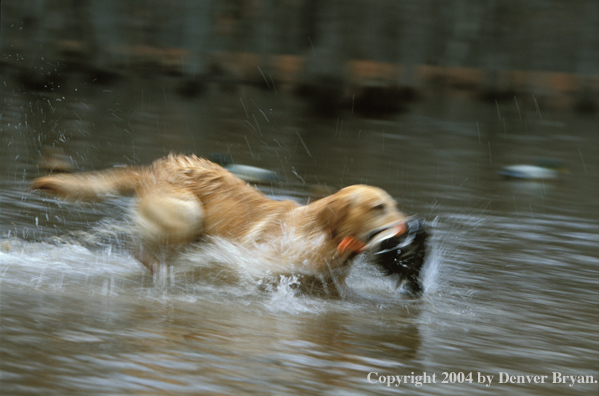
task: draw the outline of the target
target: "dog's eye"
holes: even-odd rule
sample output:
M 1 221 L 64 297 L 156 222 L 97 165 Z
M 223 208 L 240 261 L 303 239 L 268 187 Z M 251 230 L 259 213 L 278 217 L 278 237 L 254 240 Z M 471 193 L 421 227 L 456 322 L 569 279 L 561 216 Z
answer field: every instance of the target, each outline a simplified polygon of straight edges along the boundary
M 377 211 L 384 211 L 386 207 L 386 205 L 384 204 L 379 204 L 375 206 L 372 209 L 372 210 Z

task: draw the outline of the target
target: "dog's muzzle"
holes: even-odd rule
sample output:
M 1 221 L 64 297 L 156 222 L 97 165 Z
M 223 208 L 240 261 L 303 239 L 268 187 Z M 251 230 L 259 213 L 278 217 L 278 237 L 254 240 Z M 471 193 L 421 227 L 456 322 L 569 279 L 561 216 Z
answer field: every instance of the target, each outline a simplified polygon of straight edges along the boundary
M 406 228 L 404 232 L 398 235 L 394 235 L 379 241 L 379 245 L 374 251 L 373 257 L 375 264 L 379 266 L 387 275 L 394 275 L 398 276 L 398 286 L 405 282 L 407 291 L 410 295 L 417 297 L 421 296 L 424 290 L 421 277 L 421 271 L 425 261 L 426 253 L 426 245 L 429 234 L 425 226 L 424 221 L 417 219 L 411 219 L 404 222 Z

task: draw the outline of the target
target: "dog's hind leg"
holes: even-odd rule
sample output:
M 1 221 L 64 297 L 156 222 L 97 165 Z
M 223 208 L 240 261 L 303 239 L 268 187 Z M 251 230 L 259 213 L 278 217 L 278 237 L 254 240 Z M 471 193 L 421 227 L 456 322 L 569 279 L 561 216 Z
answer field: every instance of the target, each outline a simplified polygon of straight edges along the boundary
M 135 226 L 134 239 L 138 243 L 135 247 L 137 258 L 147 267 L 153 271 L 157 269 L 161 261 L 160 257 L 164 257 L 173 249 L 191 242 L 203 233 L 204 210 L 201 202 L 193 193 L 182 190 L 173 190 L 161 188 L 153 188 L 151 191 L 147 190 L 142 192 L 133 207 L 132 220 Z

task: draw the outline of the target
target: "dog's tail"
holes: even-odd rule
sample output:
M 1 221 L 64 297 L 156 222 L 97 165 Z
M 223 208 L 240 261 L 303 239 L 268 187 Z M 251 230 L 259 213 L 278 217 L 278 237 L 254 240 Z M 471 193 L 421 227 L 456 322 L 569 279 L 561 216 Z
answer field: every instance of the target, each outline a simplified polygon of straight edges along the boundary
M 140 182 L 142 176 L 143 170 L 137 167 L 124 167 L 122 168 L 115 168 L 94 172 L 87 172 L 75 174 L 59 174 L 46 176 L 35 179 L 31 184 L 31 188 L 35 190 L 42 190 L 65 199 L 79 201 L 99 201 L 111 195 L 123 195 L 132 194 L 136 189 Z

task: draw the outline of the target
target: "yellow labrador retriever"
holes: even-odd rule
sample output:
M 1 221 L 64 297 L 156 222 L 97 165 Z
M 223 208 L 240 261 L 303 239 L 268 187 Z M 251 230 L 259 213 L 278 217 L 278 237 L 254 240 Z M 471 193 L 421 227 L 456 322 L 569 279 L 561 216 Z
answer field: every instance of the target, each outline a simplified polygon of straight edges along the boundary
M 304 206 L 291 201 L 274 201 L 217 164 L 195 156 L 170 155 L 147 166 L 114 168 L 96 172 L 52 175 L 38 178 L 32 182 L 32 189 L 42 190 L 69 200 L 96 201 L 114 194 L 135 194 L 131 219 L 139 242 L 135 253 L 139 260 L 151 270 L 158 268 L 162 251 L 187 244 L 206 236 L 227 238 L 249 248 L 269 244 L 272 256 L 289 273 L 307 273 L 326 278 L 331 276 L 336 269 L 346 268 L 358 254 L 374 248 L 381 240 L 406 233 L 406 216 L 398 210 L 394 201 L 385 191 L 372 186 L 356 185 L 344 188 L 334 194 Z M 348 271 L 337 271 L 340 275 L 342 281 Z

